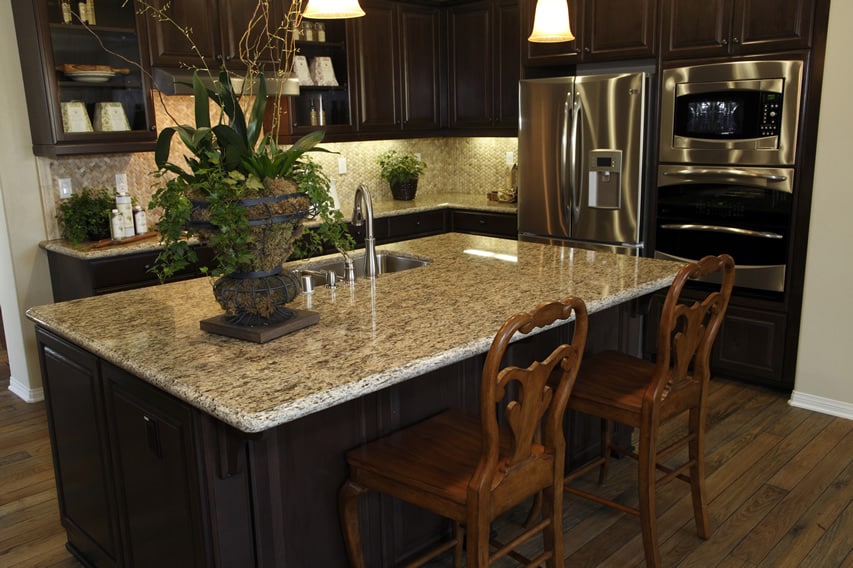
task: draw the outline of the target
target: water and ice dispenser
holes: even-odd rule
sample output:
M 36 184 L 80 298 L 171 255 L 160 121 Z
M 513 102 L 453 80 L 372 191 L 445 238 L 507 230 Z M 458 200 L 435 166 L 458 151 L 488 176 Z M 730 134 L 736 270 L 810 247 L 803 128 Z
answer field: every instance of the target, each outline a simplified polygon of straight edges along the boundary
M 608 209 L 621 209 L 622 184 L 622 150 L 607 150 L 592 150 L 589 154 L 588 189 L 588 207 Z

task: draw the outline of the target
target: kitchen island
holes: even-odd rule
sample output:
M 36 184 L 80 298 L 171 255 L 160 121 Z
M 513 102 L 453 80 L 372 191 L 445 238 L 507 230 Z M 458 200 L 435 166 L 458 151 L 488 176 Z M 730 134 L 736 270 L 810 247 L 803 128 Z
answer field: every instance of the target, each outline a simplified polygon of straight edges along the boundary
M 671 262 L 452 233 L 383 246 L 379 248 L 431 260 L 430 265 L 299 296 L 291 307 L 319 312 L 320 323 L 263 345 L 201 332 L 198 321 L 220 314 L 206 278 L 32 308 L 27 313 L 37 326 L 63 523 L 68 532 L 70 549 L 97 565 L 345 566 L 342 542 L 337 523 L 336 492 L 346 475 L 345 450 L 454 405 L 476 410 L 481 360 L 499 326 L 512 314 L 548 300 L 577 295 L 585 300 L 591 313 L 591 349 L 618 345 L 628 301 L 668 286 L 681 264 Z M 381 498 L 365 499 L 367 564 L 378 567 L 396 562 L 442 531 L 443 523 Z M 560 338 L 568 332 L 564 325 L 517 343 L 516 356 L 535 354 L 542 337 Z

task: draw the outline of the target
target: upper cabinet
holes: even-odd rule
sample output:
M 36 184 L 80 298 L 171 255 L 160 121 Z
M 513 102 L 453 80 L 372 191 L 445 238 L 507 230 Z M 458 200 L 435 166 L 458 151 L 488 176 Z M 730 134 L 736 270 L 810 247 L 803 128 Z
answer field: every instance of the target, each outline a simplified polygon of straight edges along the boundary
M 518 2 L 510 0 L 481 0 L 476 2 L 448 7 L 448 67 L 449 77 L 448 86 L 449 128 L 454 129 L 506 129 L 508 134 L 516 132 L 518 125 L 518 83 L 520 72 L 520 55 L 521 49 Z
M 76 1 L 72 12 L 64 14 L 59 0 L 13 0 L 12 4 L 28 110 L 34 154 L 44 156 L 153 150 L 156 138 L 147 64 L 140 55 L 137 16 L 131 3 L 125 7 L 121 2 L 99 2 L 94 22 L 84 26 L 80 20 Z
M 443 68 L 441 64 L 442 44 L 442 12 L 440 8 L 380 0 L 363 0 L 361 4 L 367 15 L 350 21 L 350 57 L 357 79 L 353 95 L 356 104 L 357 130 L 363 133 L 393 133 L 436 130 L 441 127 Z
M 240 44 L 249 23 L 255 16 L 256 0 L 150 0 L 150 4 L 157 8 L 164 8 L 172 21 L 162 20 L 150 14 L 145 15 L 149 44 L 149 56 L 152 67 L 206 67 L 215 71 L 222 63 L 234 71 L 244 67 L 240 62 Z M 284 17 L 285 4 L 283 0 L 270 0 L 271 19 L 276 23 Z M 263 54 L 260 61 L 271 61 L 273 56 L 269 54 Z M 184 34 L 184 29 L 189 30 L 188 34 Z M 248 43 L 253 44 L 250 36 Z
M 523 29 L 522 38 L 524 45 L 524 66 L 572 65 L 583 62 L 610 61 L 651 57 L 655 56 L 657 15 L 657 0 L 569 0 L 569 10 L 572 30 L 576 38 L 574 41 L 550 44 L 532 43 L 526 41 L 533 27 L 536 0 L 521 0 Z
M 663 0 L 662 9 L 663 34 L 661 56 L 665 59 L 672 59 L 737 55 L 806 48 L 810 47 L 814 5 L 814 0 Z

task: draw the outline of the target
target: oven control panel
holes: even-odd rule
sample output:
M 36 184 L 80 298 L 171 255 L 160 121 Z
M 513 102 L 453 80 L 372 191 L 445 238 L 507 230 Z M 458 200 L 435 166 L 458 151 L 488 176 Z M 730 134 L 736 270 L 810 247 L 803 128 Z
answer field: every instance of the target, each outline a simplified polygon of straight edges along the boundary
M 761 114 L 759 126 L 759 132 L 762 137 L 778 136 L 780 131 L 781 118 L 782 112 L 782 94 L 774 92 L 761 92 Z

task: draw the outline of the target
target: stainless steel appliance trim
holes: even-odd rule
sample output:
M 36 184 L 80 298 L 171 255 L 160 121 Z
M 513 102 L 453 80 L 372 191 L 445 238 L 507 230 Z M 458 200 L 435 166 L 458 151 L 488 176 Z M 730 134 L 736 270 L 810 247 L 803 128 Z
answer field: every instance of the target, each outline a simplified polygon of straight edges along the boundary
M 729 167 L 721 167 L 717 168 L 705 166 L 695 167 L 679 165 L 661 165 L 658 169 L 658 187 L 662 187 L 674 185 L 688 185 L 692 183 L 704 183 L 739 184 L 765 188 L 788 193 L 793 193 L 794 168 L 743 168 L 733 169 Z
M 759 178 L 774 182 L 779 182 L 787 180 L 787 176 L 781 175 L 775 175 L 748 170 L 730 169 L 726 168 L 716 169 L 681 169 L 673 171 L 668 170 L 663 172 L 663 176 L 671 176 L 675 175 L 691 177 L 717 177 L 721 175 L 748 178 Z
M 786 265 L 764 265 L 760 266 L 748 265 L 739 265 L 735 257 L 736 268 L 735 273 L 735 286 L 778 292 L 784 292 Z M 700 259 L 690 259 L 655 251 L 654 258 L 684 262 L 694 262 Z M 709 278 L 708 282 L 719 282 L 719 278 Z
M 694 224 L 663 224 L 659 226 L 664 229 L 677 230 L 692 230 L 725 233 L 772 239 L 784 239 L 783 235 L 777 233 L 771 232 L 756 231 L 742 228 L 712 225 Z
M 578 222 L 580 207 L 580 182 L 578 175 L 579 135 L 579 132 L 583 108 L 581 102 L 577 93 L 575 92 L 573 102 L 572 111 L 571 134 L 571 139 L 569 151 L 570 155 L 569 159 L 570 167 L 569 175 L 571 191 L 570 196 L 571 226 L 575 226 Z
M 719 164 L 736 163 L 763 166 L 794 165 L 798 129 L 798 120 L 802 94 L 803 60 L 756 60 L 718 63 L 671 68 L 662 71 L 661 118 L 659 161 L 669 163 Z M 697 89 L 712 83 L 724 87 L 739 82 L 746 84 L 771 82 L 779 79 L 783 82 L 782 92 L 783 102 L 780 133 L 778 137 L 764 137 L 741 140 L 717 140 L 679 137 L 674 134 L 675 99 L 680 90 L 689 89 L 691 84 L 695 84 Z
M 783 79 L 777 79 L 735 80 L 729 81 L 690 83 L 680 83 L 676 85 L 676 96 L 695 94 L 711 93 L 715 92 L 737 90 L 755 90 L 775 92 L 782 94 L 784 85 Z
M 565 209 L 563 213 L 564 219 L 572 219 L 574 186 L 575 156 L 573 151 L 574 145 L 574 109 L 573 105 L 574 89 L 571 85 L 565 95 L 561 109 L 562 115 L 562 124 L 560 146 L 558 187 L 564 198 Z

